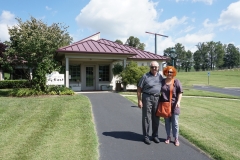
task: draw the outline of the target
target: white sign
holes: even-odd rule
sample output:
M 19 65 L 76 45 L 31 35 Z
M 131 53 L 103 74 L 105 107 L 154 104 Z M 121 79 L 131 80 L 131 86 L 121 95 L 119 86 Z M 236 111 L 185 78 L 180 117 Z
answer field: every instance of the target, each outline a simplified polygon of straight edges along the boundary
M 54 70 L 51 74 L 47 74 L 46 76 L 47 80 L 46 85 L 64 85 L 64 74 L 59 74 L 59 72 L 55 71 Z

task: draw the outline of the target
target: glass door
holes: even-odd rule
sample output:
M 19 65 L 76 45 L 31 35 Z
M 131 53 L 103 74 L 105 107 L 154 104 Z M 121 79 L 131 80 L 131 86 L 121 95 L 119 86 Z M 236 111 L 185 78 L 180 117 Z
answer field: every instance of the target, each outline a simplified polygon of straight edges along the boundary
M 94 84 L 95 84 L 94 79 L 95 81 L 94 74 L 94 67 L 90 66 L 86 66 L 86 88 L 89 90 L 94 90 L 95 89 Z

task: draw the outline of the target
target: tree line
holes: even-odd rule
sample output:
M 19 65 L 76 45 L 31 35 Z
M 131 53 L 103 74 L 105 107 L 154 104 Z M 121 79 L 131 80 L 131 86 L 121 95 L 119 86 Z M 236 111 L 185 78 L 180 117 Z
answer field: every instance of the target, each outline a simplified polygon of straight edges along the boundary
M 177 71 L 183 70 L 187 72 L 191 70 L 192 66 L 196 71 L 202 71 L 218 69 L 231 69 L 235 67 L 239 67 L 240 65 L 240 55 L 239 48 L 238 48 L 233 44 L 223 44 L 220 42 L 214 42 L 212 41 L 208 42 L 200 42 L 196 45 L 197 49 L 193 54 L 190 50 L 186 51 L 184 46 L 182 44 L 178 43 L 173 47 L 176 51 L 177 58 L 176 56 L 174 63 L 175 64 L 171 64 L 174 62 L 172 61 L 167 62 L 168 65 L 174 65 L 179 70 Z M 171 57 L 171 49 L 173 48 L 168 48 L 164 50 L 164 56 L 167 56 Z
M 178 43 L 173 47 L 166 48 L 163 55 L 171 58 L 171 60 L 167 62 L 167 65 L 171 65 L 177 67 L 178 71 L 182 71 L 189 72 L 192 68 L 196 71 L 202 71 L 220 69 L 229 69 L 237 67 L 240 67 L 240 55 L 239 48 L 237 47 L 233 44 L 223 44 L 220 42 L 215 42 L 211 41 L 209 42 L 200 42 L 196 45 L 197 49 L 195 52 L 191 52 L 190 50 L 186 51 L 184 46 L 182 44 Z M 140 42 L 140 41 L 137 37 L 131 36 L 130 36 L 125 43 L 125 45 L 131 46 L 136 48 L 139 49 L 144 50 L 145 48 L 145 44 Z M 172 49 L 176 49 L 175 50 L 176 57 L 174 58 L 173 59 L 171 55 Z M 120 44 L 124 43 L 120 40 L 119 40 L 114 41 Z

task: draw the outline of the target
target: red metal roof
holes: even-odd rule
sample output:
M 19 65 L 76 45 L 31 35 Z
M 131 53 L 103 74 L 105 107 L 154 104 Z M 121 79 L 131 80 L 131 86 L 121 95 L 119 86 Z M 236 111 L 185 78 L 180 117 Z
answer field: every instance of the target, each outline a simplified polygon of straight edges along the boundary
M 136 53 L 136 55 L 128 58 L 130 59 L 134 59 L 145 60 L 143 59 L 150 60 L 165 60 L 169 59 L 168 57 L 164 56 L 163 56 L 156 54 L 146 51 L 141 50 L 127 45 L 122 45 L 118 43 L 114 42 L 104 39 L 99 39 L 101 40 L 97 40 L 103 43 L 105 43 L 115 47 L 121 48 L 127 50 L 132 53 Z
M 99 54 L 114 54 L 133 55 L 128 59 L 145 60 L 166 60 L 169 58 L 164 56 L 163 56 L 152 53 L 151 52 L 143 51 L 127 45 L 122 45 L 112 41 L 104 39 L 94 40 L 85 38 L 85 39 L 79 41 L 72 44 L 68 46 L 64 47 L 58 49 L 57 52 L 83 53 L 87 53 L 92 54 L 90 53 Z
M 136 53 L 131 52 L 125 49 L 124 49 L 117 47 L 104 43 L 103 43 L 99 41 L 91 40 L 88 40 L 84 41 L 79 41 L 68 46 L 64 47 L 61 48 L 56 51 L 59 52 L 68 52 L 83 53 L 106 54 L 123 54 L 132 55 L 136 55 Z

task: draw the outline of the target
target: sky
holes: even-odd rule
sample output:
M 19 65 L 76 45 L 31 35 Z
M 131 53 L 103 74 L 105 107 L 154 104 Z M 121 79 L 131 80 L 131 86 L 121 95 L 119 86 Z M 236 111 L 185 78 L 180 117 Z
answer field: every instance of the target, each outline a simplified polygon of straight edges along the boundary
M 96 33 L 100 32 L 100 37 L 106 39 L 113 41 L 118 39 L 124 42 L 131 36 L 139 38 L 141 42 L 146 44 L 145 50 L 154 53 L 155 51 L 155 35 L 146 33 L 147 32 L 155 33 L 168 36 L 169 37 L 157 36 L 157 54 L 162 55 L 164 50 L 169 47 L 174 47 L 176 43 L 181 43 L 185 47 L 185 51 L 189 50 L 193 52 L 197 50 L 196 44 L 200 43 L 213 41 L 225 44 L 231 43 L 240 49 L 240 0 L 50 0 L 0 0 L 0 42 L 9 41 L 8 28 L 18 24 L 15 18 L 21 18 L 23 22 L 30 20 L 31 16 L 44 22 L 48 25 L 55 23 L 62 23 L 66 26 L 69 26 L 67 30 L 75 42 L 90 36 Z

